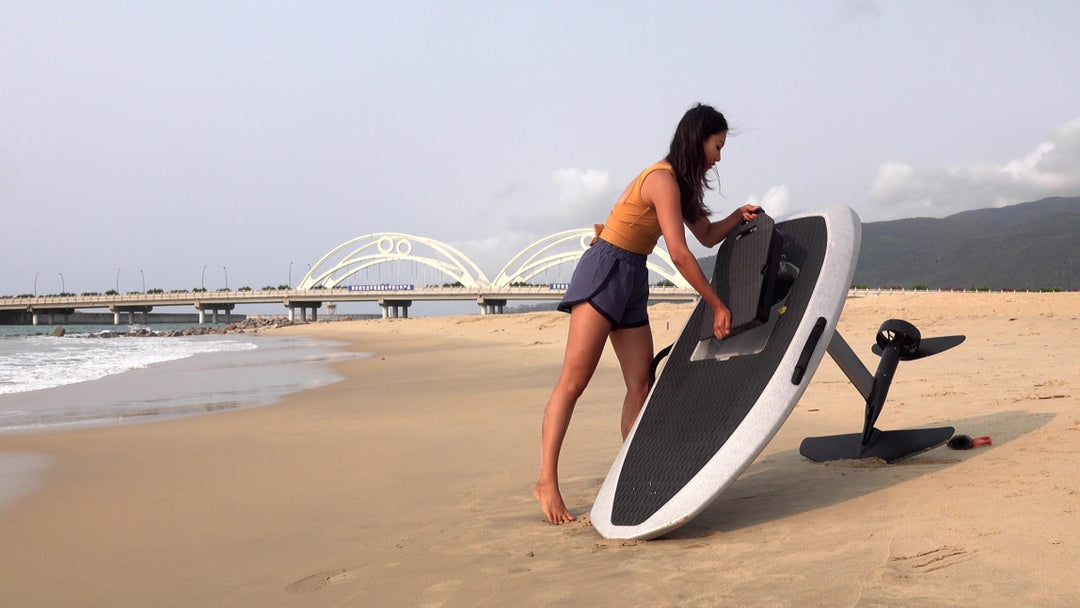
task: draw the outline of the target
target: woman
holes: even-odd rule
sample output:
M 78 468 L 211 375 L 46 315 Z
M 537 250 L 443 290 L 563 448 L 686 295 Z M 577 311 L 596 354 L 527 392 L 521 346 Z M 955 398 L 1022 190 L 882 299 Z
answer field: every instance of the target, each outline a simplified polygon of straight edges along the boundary
M 703 246 L 714 247 L 742 221 L 754 219 L 761 208 L 746 204 L 719 222 L 709 221 L 710 210 L 704 204 L 704 191 L 710 187 L 707 172 L 720 160 L 729 127 L 723 115 L 712 107 L 699 104 L 687 111 L 678 125 L 666 158 L 648 167 L 623 191 L 603 227 L 597 226 L 597 238 L 581 258 L 559 309 L 571 315 L 562 373 L 545 407 L 542 426 L 540 475 L 533 492 L 550 524 L 563 524 L 575 519 L 566 507 L 558 485 L 558 458 L 575 404 L 594 373 L 606 342 L 609 338 L 619 361 L 627 391 L 622 407 L 621 428 L 624 441 L 647 397 L 649 369 L 653 355 L 653 342 L 647 314 L 648 288 L 647 257 L 662 234 L 674 265 L 713 310 L 715 337 L 722 339 L 730 332 L 730 312 L 713 290 L 685 241 L 684 223 Z

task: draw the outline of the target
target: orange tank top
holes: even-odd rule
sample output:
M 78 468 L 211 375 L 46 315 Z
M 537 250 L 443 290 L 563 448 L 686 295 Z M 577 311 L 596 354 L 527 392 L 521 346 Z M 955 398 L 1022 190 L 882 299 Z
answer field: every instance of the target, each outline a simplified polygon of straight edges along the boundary
M 662 234 L 655 208 L 642 201 L 641 189 L 645 178 L 651 173 L 658 170 L 664 170 L 674 173 L 671 164 L 665 160 L 655 163 L 641 172 L 635 180 L 626 199 L 615 204 L 604 225 L 596 225 L 598 237 L 614 245 L 632 252 L 647 255 L 651 253 Z

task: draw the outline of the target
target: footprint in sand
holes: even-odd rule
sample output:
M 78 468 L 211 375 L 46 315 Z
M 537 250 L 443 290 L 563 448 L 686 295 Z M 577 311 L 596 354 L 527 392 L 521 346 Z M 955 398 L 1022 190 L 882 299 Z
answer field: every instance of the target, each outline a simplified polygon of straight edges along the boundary
M 315 592 L 328 585 L 335 585 L 345 583 L 357 577 L 357 569 L 353 568 L 331 571 L 326 571 L 317 573 L 299 580 L 286 587 L 286 591 L 290 593 L 310 593 Z
M 894 555 L 889 558 L 890 564 L 894 567 L 900 567 L 909 571 L 926 573 L 952 566 L 958 563 L 971 559 L 972 555 L 965 549 L 947 546 L 943 546 L 932 549 L 918 552 L 908 555 Z

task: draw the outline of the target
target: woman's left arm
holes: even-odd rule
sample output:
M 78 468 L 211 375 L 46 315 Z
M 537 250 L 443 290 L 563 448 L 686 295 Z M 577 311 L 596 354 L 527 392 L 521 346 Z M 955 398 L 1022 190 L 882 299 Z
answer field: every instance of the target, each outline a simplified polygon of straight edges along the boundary
M 730 215 L 721 220 L 713 222 L 709 221 L 707 217 L 703 217 L 696 222 L 687 225 L 691 232 L 702 245 L 710 248 L 715 246 L 727 237 L 741 221 L 751 221 L 762 211 L 758 205 L 747 204 L 734 210 Z

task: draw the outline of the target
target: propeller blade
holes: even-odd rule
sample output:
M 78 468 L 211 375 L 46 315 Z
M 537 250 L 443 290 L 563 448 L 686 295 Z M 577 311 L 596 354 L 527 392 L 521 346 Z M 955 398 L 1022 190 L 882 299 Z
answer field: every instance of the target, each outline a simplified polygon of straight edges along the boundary
M 941 353 L 957 346 L 965 341 L 966 336 L 960 335 L 948 336 L 925 338 L 921 340 L 917 351 L 912 355 L 902 357 L 903 360 L 913 360 Z M 876 344 L 871 348 L 875 355 L 881 356 L 884 350 Z

